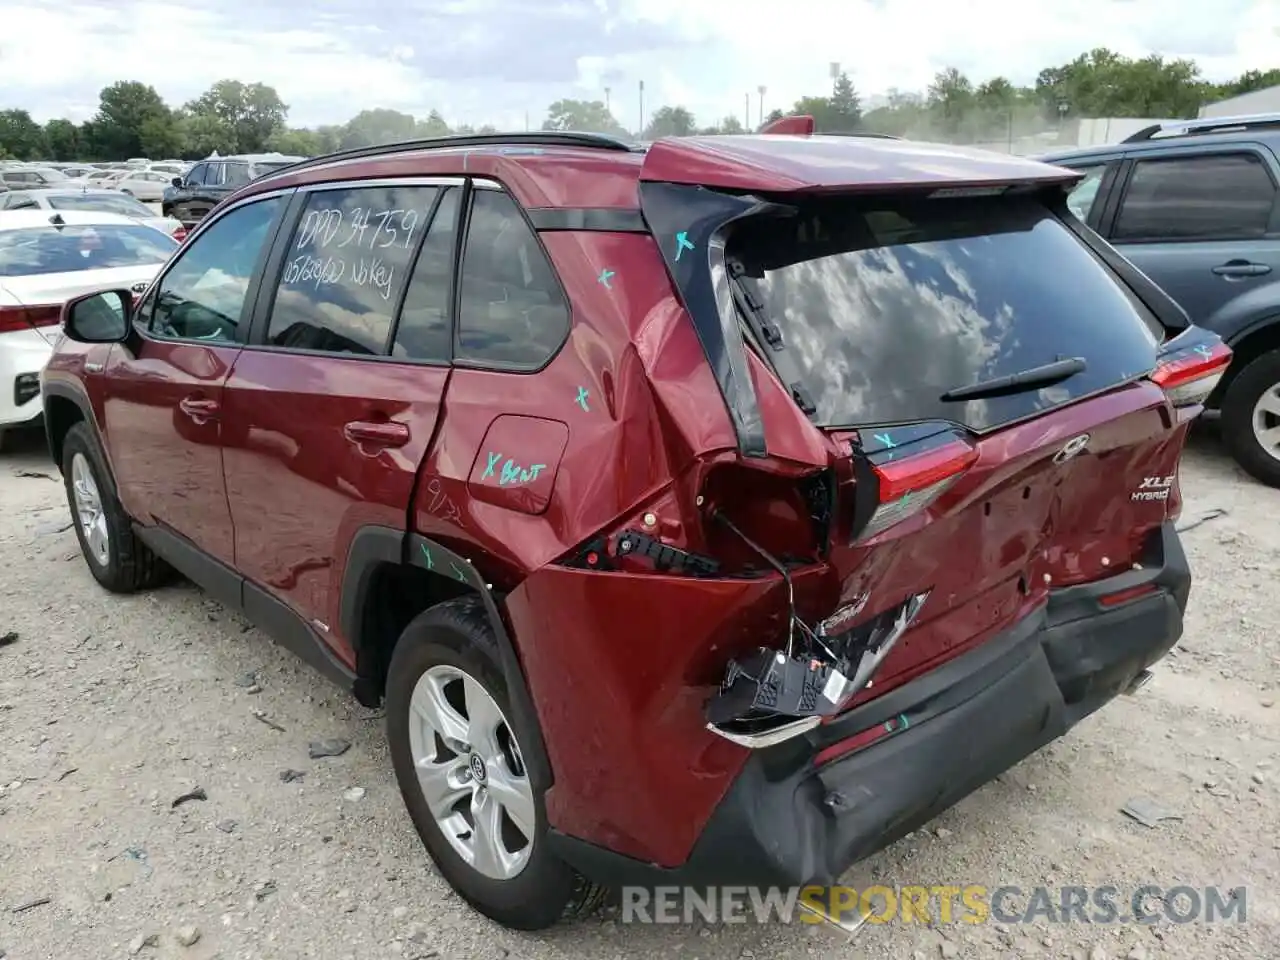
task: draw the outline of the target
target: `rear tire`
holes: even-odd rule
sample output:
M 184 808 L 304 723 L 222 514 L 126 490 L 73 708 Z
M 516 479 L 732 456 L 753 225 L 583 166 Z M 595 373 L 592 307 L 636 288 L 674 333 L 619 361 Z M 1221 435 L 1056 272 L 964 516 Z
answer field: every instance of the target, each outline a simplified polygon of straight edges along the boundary
M 523 729 L 512 709 L 498 658 L 497 645 L 480 598 L 473 595 L 441 603 L 416 617 L 403 632 L 394 650 L 389 668 L 385 702 L 388 741 L 395 771 L 408 812 L 434 864 L 456 892 L 476 910 L 507 928 L 529 931 L 544 929 L 567 917 L 595 909 L 606 891 L 586 881 L 547 849 L 547 820 L 543 796 L 529 785 L 519 747 L 530 742 L 532 732 Z M 532 805 L 531 837 L 506 812 L 522 806 L 499 803 L 503 811 L 496 815 L 502 855 L 516 865 L 514 874 L 501 879 L 480 867 L 483 830 L 475 830 L 474 798 L 497 798 L 500 782 L 507 797 L 516 784 Z M 442 702 L 453 711 L 446 726 L 461 723 L 475 744 L 452 739 L 460 748 L 452 750 L 424 719 L 424 703 Z M 436 770 L 449 769 L 449 798 L 431 809 L 418 771 L 429 765 Z M 495 708 L 500 713 L 492 739 L 484 735 L 483 712 Z M 470 758 L 478 756 L 483 778 L 468 774 Z M 506 838 L 528 841 L 527 846 L 512 854 Z M 458 848 L 470 843 L 475 852 L 470 860 Z M 506 744 L 496 754 L 485 744 Z M 469 841 L 465 836 L 467 823 L 472 825 Z M 466 700 L 457 700 L 458 691 L 465 691 Z M 435 702 L 427 695 L 439 690 Z M 501 861 L 487 858 L 486 865 Z
M 1232 380 L 1221 405 L 1221 433 L 1230 452 L 1243 469 L 1256 479 L 1269 486 L 1280 487 L 1280 434 L 1274 446 L 1267 444 L 1259 435 L 1260 431 L 1280 427 L 1280 350 L 1262 355 L 1247 365 Z
M 134 533 L 132 522 L 117 499 L 105 459 L 88 425 L 82 421 L 70 427 L 63 442 L 62 469 L 69 508 L 83 556 L 94 578 L 109 591 L 120 593 L 131 593 L 160 584 L 172 576 L 172 569 L 155 555 Z

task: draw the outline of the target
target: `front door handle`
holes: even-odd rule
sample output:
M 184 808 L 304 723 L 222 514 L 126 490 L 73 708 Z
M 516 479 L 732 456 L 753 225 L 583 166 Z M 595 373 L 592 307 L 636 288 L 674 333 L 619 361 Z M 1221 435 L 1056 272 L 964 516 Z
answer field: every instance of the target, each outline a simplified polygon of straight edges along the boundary
M 1251 262 L 1243 259 L 1236 259 L 1212 268 L 1212 272 L 1220 276 L 1229 277 L 1246 277 L 1266 275 L 1271 272 L 1271 267 L 1265 264 Z
M 198 423 L 218 417 L 220 406 L 216 400 L 193 397 L 186 397 L 180 401 L 179 408 L 183 413 Z
M 344 425 L 344 435 L 348 441 L 360 445 L 385 448 L 395 448 L 404 446 L 410 439 L 410 432 L 407 425 L 394 421 L 353 421 Z

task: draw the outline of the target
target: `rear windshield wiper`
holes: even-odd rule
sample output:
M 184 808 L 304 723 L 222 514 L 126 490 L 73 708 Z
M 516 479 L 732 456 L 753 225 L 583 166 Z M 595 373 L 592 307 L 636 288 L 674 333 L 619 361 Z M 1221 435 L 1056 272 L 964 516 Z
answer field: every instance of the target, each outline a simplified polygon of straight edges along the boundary
M 1088 365 L 1082 357 L 1059 359 L 1053 362 L 1019 372 L 956 388 L 945 393 L 939 398 L 943 402 L 952 402 L 1008 396 L 1058 383 L 1084 371 Z

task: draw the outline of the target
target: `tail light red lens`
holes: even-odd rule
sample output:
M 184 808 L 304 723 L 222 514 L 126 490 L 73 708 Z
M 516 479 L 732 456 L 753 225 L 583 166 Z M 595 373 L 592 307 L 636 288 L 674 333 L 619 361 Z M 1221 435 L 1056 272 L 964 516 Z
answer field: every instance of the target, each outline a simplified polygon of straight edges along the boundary
M 977 449 L 967 442 L 957 439 L 918 454 L 872 464 L 879 481 L 879 504 L 868 523 L 858 536 L 858 540 L 866 540 L 924 510 L 961 476 L 979 457 Z
M 1226 344 L 1219 340 L 1212 343 L 1205 343 L 1178 354 L 1163 362 L 1151 375 L 1151 379 L 1163 388 L 1173 406 L 1181 407 L 1202 404 L 1214 390 L 1229 366 L 1233 353 Z
M 184 241 L 188 232 L 184 226 L 180 226 L 172 234 L 174 240 L 180 243 Z
M 0 333 L 13 332 L 37 327 L 56 326 L 61 322 L 61 304 L 46 305 L 0 306 Z

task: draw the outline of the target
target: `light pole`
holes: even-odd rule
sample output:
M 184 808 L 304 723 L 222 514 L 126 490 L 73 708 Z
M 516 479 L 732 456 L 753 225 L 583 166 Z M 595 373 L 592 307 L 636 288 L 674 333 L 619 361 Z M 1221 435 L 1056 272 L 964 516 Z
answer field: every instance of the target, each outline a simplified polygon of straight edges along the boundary
M 611 90 L 610 86 L 605 86 L 604 89 L 606 100 L 606 111 L 611 112 L 610 104 Z
M 759 96 L 759 121 L 762 127 L 764 118 L 763 107 L 763 98 L 766 92 L 766 88 L 763 84 L 757 87 L 757 91 Z
M 645 124 L 644 97 L 644 81 L 640 79 L 638 83 L 639 101 L 639 115 L 638 136 L 643 138 L 644 134 Z
M 747 129 L 750 130 L 750 95 L 749 91 L 744 94 L 744 123 Z

